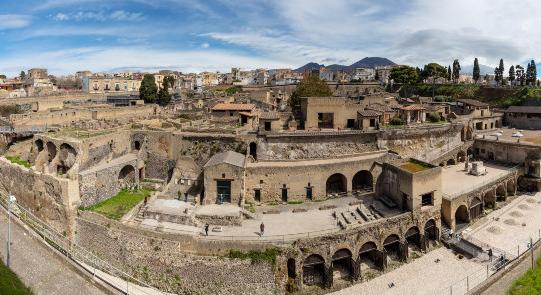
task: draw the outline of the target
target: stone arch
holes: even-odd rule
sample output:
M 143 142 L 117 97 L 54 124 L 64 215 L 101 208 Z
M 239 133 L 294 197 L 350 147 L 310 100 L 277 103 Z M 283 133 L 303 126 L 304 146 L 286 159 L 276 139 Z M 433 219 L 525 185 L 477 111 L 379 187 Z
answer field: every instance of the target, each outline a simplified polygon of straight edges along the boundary
M 516 188 L 514 179 L 509 179 L 506 184 L 507 193 L 513 195 L 515 195 L 515 190 L 516 192 L 515 186 Z
M 326 276 L 325 261 L 323 257 L 317 254 L 312 254 L 305 259 L 303 263 L 303 284 L 309 286 L 315 285 L 317 286 L 324 287 L 326 282 Z
M 464 204 L 462 204 L 456 209 L 455 214 L 455 228 L 460 226 L 461 227 L 466 225 L 469 224 L 470 220 L 468 209 L 466 205 Z
M 120 171 L 118 175 L 118 179 L 121 185 L 121 187 L 124 187 L 129 186 L 135 184 L 136 180 L 136 176 L 135 169 L 132 165 L 125 165 Z
M 35 141 L 35 145 L 36 147 L 38 152 L 40 152 L 44 150 L 44 144 L 42 139 L 38 139 Z
M 466 152 L 465 152 L 461 150 L 457 153 L 457 157 L 456 157 L 458 162 L 465 162 L 466 160 L 466 156 L 467 158 Z
M 439 165 L 441 167 L 445 167 L 445 162 L 440 162 Z
M 57 166 L 57 170 L 59 174 L 65 174 L 76 162 L 78 152 L 70 145 L 66 143 L 62 143 L 59 148 L 59 162 Z
M 483 195 L 484 208 L 489 208 L 494 209 L 496 204 L 496 196 L 494 190 L 487 190 Z
M 392 258 L 399 258 L 400 256 L 400 240 L 399 236 L 395 234 L 391 234 L 384 240 L 383 245 L 385 253 Z
M 361 170 L 356 173 L 353 177 L 352 182 L 352 189 L 355 190 L 368 191 L 372 191 L 373 189 L 373 177 L 370 171 L 366 170 Z
M 343 248 L 338 250 L 333 254 L 332 259 L 332 267 L 333 277 L 335 277 L 348 280 L 352 278 L 354 270 L 354 263 L 352 258 L 352 254 L 350 250 Z
M 474 197 L 470 203 L 469 214 L 471 220 L 474 220 L 481 217 L 483 210 L 484 209 L 482 200 L 478 197 Z
M 449 160 L 448 158 L 446 165 L 447 163 L 447 166 L 451 165 L 455 165 L 456 163 L 455 159 L 454 158 L 450 158 Z
M 326 193 L 327 195 L 337 193 L 346 193 L 347 191 L 347 181 L 346 177 L 342 174 L 338 173 L 335 173 L 328 178 L 326 182 Z
M 417 226 L 413 226 L 407 230 L 405 234 L 405 238 L 408 245 L 409 246 L 416 246 L 420 249 L 422 247 L 421 242 L 420 232 L 418 227 Z
M 253 157 L 256 161 L 257 159 L 257 144 L 255 142 L 251 142 L 249 145 L 249 155 Z
M 425 223 L 424 230 L 424 236 L 426 240 L 437 240 L 437 228 L 436 223 L 434 219 L 430 219 Z
M 496 188 L 496 201 L 505 201 L 507 196 L 507 194 L 506 183 L 500 183 Z
M 381 261 L 378 261 L 378 253 L 377 246 L 375 242 L 370 241 L 365 243 L 361 246 L 361 247 L 359 251 L 359 262 L 361 265 L 361 269 L 363 268 L 362 265 L 365 265 L 365 268 L 380 269 L 382 269 Z
M 56 145 L 52 142 L 47 142 L 46 145 L 46 147 L 48 155 L 48 161 L 49 163 L 55 158 L 57 153 L 57 149 Z

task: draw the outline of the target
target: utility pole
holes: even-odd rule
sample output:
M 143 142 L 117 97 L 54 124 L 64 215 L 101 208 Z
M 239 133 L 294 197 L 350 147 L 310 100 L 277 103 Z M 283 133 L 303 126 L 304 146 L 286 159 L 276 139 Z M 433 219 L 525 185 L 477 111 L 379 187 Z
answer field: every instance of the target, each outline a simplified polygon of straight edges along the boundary
M 8 200 L 8 230 L 6 248 L 6 263 L 7 267 L 10 267 L 10 259 L 11 253 L 10 255 L 11 237 L 11 206 L 16 200 L 16 199 L 13 195 L 9 195 Z

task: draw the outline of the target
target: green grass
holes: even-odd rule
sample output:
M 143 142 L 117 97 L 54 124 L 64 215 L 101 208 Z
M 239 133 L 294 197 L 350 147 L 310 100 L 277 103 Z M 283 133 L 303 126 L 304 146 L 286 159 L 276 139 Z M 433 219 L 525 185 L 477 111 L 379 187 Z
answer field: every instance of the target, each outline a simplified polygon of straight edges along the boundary
M 524 275 L 516 280 L 506 294 L 513 295 L 522 295 L 537 294 L 541 294 L 541 255 L 537 260 L 533 269 L 529 269 Z
M 26 160 L 20 158 L 20 156 L 6 156 L 6 159 L 15 164 L 17 164 L 27 168 L 30 168 L 31 166 L 31 164 Z
M 8 267 L 4 265 L 3 261 L 0 258 L 0 294 L 20 295 L 33 294 L 30 288 L 26 287 L 21 281 L 17 275 L 11 271 Z
M 227 256 L 228 258 L 245 260 L 249 259 L 254 264 L 259 263 L 263 263 L 265 262 L 271 264 L 273 267 L 276 263 L 276 257 L 280 254 L 280 250 L 276 248 L 270 248 L 272 249 L 267 249 L 263 251 L 259 251 L 253 250 L 246 252 L 235 250 L 230 250 Z
M 399 166 L 401 168 L 407 171 L 414 173 L 426 170 L 432 167 L 428 165 L 420 162 L 414 161 L 410 161 L 406 163 Z
M 287 204 L 294 205 L 299 204 L 303 204 L 303 201 L 301 200 L 290 200 L 292 201 L 288 201 Z
M 116 220 L 120 219 L 129 211 L 140 202 L 147 196 L 150 196 L 151 190 L 147 189 L 132 190 L 124 189 L 116 195 L 104 201 L 84 209 L 102 214 L 109 218 Z

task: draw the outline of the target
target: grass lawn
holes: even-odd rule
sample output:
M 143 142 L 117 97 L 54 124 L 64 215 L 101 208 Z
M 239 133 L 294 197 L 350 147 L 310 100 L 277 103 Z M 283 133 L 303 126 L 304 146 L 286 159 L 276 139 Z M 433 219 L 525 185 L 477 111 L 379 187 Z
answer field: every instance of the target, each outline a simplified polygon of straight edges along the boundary
M 410 172 L 414 173 L 422 171 L 430 168 L 431 167 L 427 165 L 419 162 L 416 162 L 410 161 L 402 165 L 399 167 Z
M 510 295 L 520 295 L 541 294 L 541 255 L 536 261 L 534 269 L 530 269 L 521 277 L 516 280 L 508 291 L 507 293 Z
M 30 169 L 31 165 L 27 160 L 22 159 L 18 156 L 6 156 L 6 159 L 15 164 L 17 164 L 23 166 Z
M 0 294 L 20 295 L 33 294 L 30 288 L 26 287 L 21 281 L 16 274 L 11 271 L 8 267 L 4 265 L 3 261 L 0 258 Z
M 143 189 L 133 190 L 124 189 L 116 195 L 104 201 L 84 209 L 96 212 L 106 216 L 106 217 L 117 220 L 121 219 L 124 215 L 145 198 L 145 197 L 150 196 L 151 190 L 147 189 Z

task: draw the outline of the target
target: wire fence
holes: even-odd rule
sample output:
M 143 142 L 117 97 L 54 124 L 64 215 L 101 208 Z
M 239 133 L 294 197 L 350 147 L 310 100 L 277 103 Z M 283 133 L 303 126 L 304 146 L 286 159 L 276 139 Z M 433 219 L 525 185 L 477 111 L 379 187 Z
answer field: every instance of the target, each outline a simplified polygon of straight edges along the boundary
M 491 277 L 499 272 L 504 270 L 509 266 L 525 255 L 532 255 L 532 261 L 533 259 L 533 250 L 537 244 L 541 242 L 541 228 L 536 231 L 532 231 L 529 236 L 530 238 L 520 240 L 516 246 L 506 249 L 501 249 L 491 246 L 472 237 L 464 238 L 467 240 L 479 246 L 483 247 L 485 251 L 492 250 L 493 255 L 489 261 L 485 263 L 484 267 L 481 266 L 460 279 L 449 283 L 446 287 L 436 290 L 432 294 L 445 295 L 459 295 L 466 294 L 473 289 L 483 283 Z
M 95 277 L 117 290 L 126 294 L 165 294 L 158 290 L 110 264 L 110 263 L 98 257 L 94 254 L 83 247 L 71 241 L 67 238 L 65 233 L 60 233 L 56 230 L 42 221 L 23 207 L 16 203 L 8 204 L 8 199 L 4 196 L 0 196 L 0 205 L 6 210 L 11 210 L 9 211 L 28 226 L 46 242 L 60 253 L 84 269 Z

